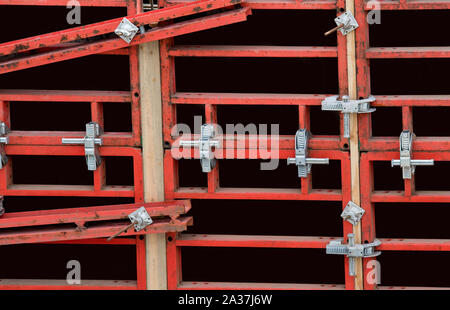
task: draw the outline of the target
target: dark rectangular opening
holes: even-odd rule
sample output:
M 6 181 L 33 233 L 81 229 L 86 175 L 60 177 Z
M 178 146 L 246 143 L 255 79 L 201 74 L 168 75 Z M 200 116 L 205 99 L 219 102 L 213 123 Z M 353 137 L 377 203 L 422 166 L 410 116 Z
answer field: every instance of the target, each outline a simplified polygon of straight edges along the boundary
M 446 287 L 450 287 L 450 268 L 448 268 L 448 262 L 450 259 L 450 252 L 400 251 L 384 251 L 377 259 L 380 263 L 381 274 L 380 285 L 387 286 L 415 286 Z
M 284 93 L 329 94 L 338 92 L 338 74 L 337 59 L 327 58 L 228 58 L 187 57 L 175 57 L 177 91 L 184 92 L 228 92 L 269 93 Z
M 444 95 L 448 94 L 449 90 L 448 80 L 445 78 L 450 70 L 450 59 L 438 58 L 440 59 L 422 59 L 372 59 L 370 64 L 371 78 L 371 84 L 372 94 L 377 95 Z
M 30 156 L 16 155 L 12 157 L 12 166 L 13 180 L 14 184 L 43 184 L 66 185 L 93 185 L 93 172 L 88 170 L 86 164 L 86 160 L 84 156 Z
M 134 185 L 134 176 L 133 157 L 111 156 L 109 157 L 102 157 L 105 161 L 106 177 L 106 185 L 127 185 L 131 186 Z
M 253 282 L 276 283 L 310 283 L 339 284 L 344 283 L 344 257 L 339 255 L 326 255 L 324 249 L 288 249 L 256 248 L 194 247 L 182 247 L 182 273 L 184 281 L 206 281 L 229 282 Z M 310 266 L 320 266 L 320 272 L 315 268 Z
M 14 22 L 14 31 L 6 31 L 1 35 L 0 43 L 2 43 L 34 36 L 81 26 L 104 21 L 115 18 L 127 16 L 127 8 L 111 7 L 81 7 L 80 24 L 69 24 L 67 18 L 73 8 L 66 8 L 66 6 L 43 6 L 35 5 L 31 6 L 13 5 L 2 5 L 2 16 L 5 16 L 0 21 L 0 29 L 6 29 L 11 28 L 11 24 L 14 20 L 14 17 L 20 17 L 23 22 Z
M 69 271 L 74 268 L 67 268 L 67 263 L 72 260 L 76 260 L 80 263 L 81 281 L 86 280 L 136 280 L 137 276 L 136 261 L 136 249 L 134 245 L 122 245 L 118 246 L 104 245 L 80 245 L 48 244 L 22 244 L 18 245 L 7 245 L 0 247 L 0 254 L 2 257 L 2 262 L 9 268 L 0 268 L 0 279 L 58 279 L 65 280 Z M 30 253 L 32 253 L 32 259 L 30 259 Z
M 448 36 L 442 34 L 438 29 L 446 29 L 448 26 L 447 22 L 450 18 L 450 10 L 384 10 L 379 12 L 381 20 L 379 24 L 369 24 L 370 46 L 377 47 L 414 46 L 449 46 Z
M 341 184 L 341 164 L 339 160 L 330 160 L 328 165 L 312 165 L 311 171 L 312 179 L 312 187 L 315 189 L 341 189 L 342 185 Z
M 391 162 L 387 161 L 373 161 L 373 182 L 374 190 L 399 190 L 404 191 L 404 183 L 402 175 L 402 170 L 398 167 L 392 167 Z M 369 182 L 369 180 L 361 180 L 361 182 Z
M 413 123 L 414 133 L 417 136 L 450 136 L 450 126 L 448 126 L 448 121 L 450 118 L 450 107 L 413 107 Z
M 205 112 L 205 105 L 197 105 L 189 104 L 185 105 L 181 104 L 176 106 L 176 116 L 177 122 L 176 122 L 179 126 L 182 124 L 187 125 L 188 132 L 183 132 L 187 134 L 189 133 L 192 134 L 200 134 L 201 130 L 201 125 L 206 123 Z M 178 130 L 183 131 L 182 127 L 178 127 Z M 180 133 L 174 133 L 176 134 L 182 134 Z
M 331 21 L 337 16 L 335 10 L 253 10 L 246 22 L 229 25 L 175 37 L 175 43 L 178 45 L 197 45 L 201 44 L 210 45 L 264 45 L 287 46 L 336 46 L 336 36 L 325 36 L 322 34 L 335 26 Z M 298 31 L 297 36 L 291 34 Z M 314 23 L 314 27 L 310 26 Z
M 342 203 L 326 201 L 294 201 L 246 200 L 192 200 L 192 208 L 188 213 L 195 218 L 195 225 L 189 227 L 186 232 L 196 234 L 222 234 L 245 235 L 272 235 L 295 236 L 342 236 L 342 221 L 337 220 L 342 212 Z M 320 218 L 320 222 L 311 221 L 312 218 Z
M 115 103 L 110 102 L 106 103 L 103 103 L 104 128 L 104 131 L 109 132 L 132 132 L 132 122 L 131 107 L 131 103 L 123 102 Z
M 450 215 L 450 203 L 375 203 L 376 227 L 376 233 L 378 238 L 419 238 L 442 239 L 450 239 L 450 229 L 448 229 L 448 219 Z
M 263 188 L 300 188 L 300 178 L 298 178 L 297 169 L 295 165 L 288 166 L 286 159 L 278 159 L 278 166 L 275 169 L 275 163 L 273 162 L 275 170 L 261 170 L 261 164 L 269 161 L 256 160 L 234 159 L 230 159 L 228 160 L 219 160 L 219 171 L 220 187 Z M 277 159 L 273 159 L 271 160 L 276 161 Z
M 54 131 L 85 131 L 85 124 L 91 121 L 91 114 L 90 103 L 58 102 L 10 102 L 11 130 L 31 130 Z
M 207 173 L 202 172 L 201 164 L 199 159 L 179 159 L 178 163 L 179 187 L 207 187 Z
M 299 121 L 298 106 L 256 106 L 234 105 L 217 106 L 218 123 L 226 134 L 237 134 L 232 130 L 234 129 L 238 130 L 241 126 L 236 125 L 243 125 L 247 131 L 245 134 L 249 134 L 248 130 L 253 132 L 250 134 L 259 134 L 263 135 L 270 134 L 275 135 L 279 134 L 286 135 L 294 135 L 298 128 Z M 274 132 L 271 130 L 276 128 L 277 125 L 279 132 Z
M 110 205 L 134 203 L 134 198 L 130 197 L 56 197 L 34 196 L 5 196 L 3 204 L 6 212 L 19 212 L 56 209 L 73 208 Z
M 310 130 L 313 135 L 340 135 L 340 112 L 322 111 L 320 106 L 316 106 L 309 107 L 310 113 Z
M 450 162 L 434 161 L 434 166 L 420 166 L 416 167 L 415 178 L 415 182 L 416 190 L 441 190 L 450 191 L 450 184 L 448 181 L 448 176 L 450 173 Z
M 124 55 L 93 55 L 69 60 L 12 72 L 0 75 L 0 85 L 5 89 L 40 89 L 63 90 L 98 90 L 125 91 L 130 89 L 129 57 Z
M 375 112 L 371 113 L 372 131 L 372 136 L 399 136 L 402 131 L 402 108 L 381 107 L 377 107 Z

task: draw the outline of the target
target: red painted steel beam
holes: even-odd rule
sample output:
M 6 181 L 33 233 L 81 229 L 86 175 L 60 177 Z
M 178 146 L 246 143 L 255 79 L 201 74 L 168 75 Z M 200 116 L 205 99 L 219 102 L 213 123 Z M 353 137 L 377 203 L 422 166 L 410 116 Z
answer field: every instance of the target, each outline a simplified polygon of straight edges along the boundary
M 102 91 L 80 90 L 40 90 L 18 89 L 0 89 L 0 100 L 5 101 L 19 101 L 42 102 L 116 102 L 131 102 L 131 93 L 128 91 Z
M 446 239 L 401 239 L 381 238 L 380 240 L 382 244 L 375 249 L 382 251 L 450 251 L 450 240 Z
M 379 0 L 376 2 L 380 5 L 380 9 L 385 10 L 439 10 L 450 9 L 450 5 L 449 1 L 445 0 L 401 0 L 397 1 L 387 0 Z M 371 10 L 375 7 L 369 3 L 371 2 L 366 1 L 364 10 Z
M 0 232 L 0 245 L 50 242 L 55 241 L 79 239 L 100 238 L 109 237 L 121 230 L 125 228 L 129 225 L 129 221 L 121 223 L 114 222 L 97 224 L 95 226 L 80 230 L 73 227 L 60 227 L 56 226 L 48 228 L 24 229 L 16 229 Z M 121 236 L 139 235 L 153 233 L 179 232 L 187 229 L 187 226 L 192 225 L 192 217 L 183 217 L 174 223 L 170 220 L 166 219 L 154 219 L 153 223 L 137 233 L 133 228 L 121 234 Z
M 176 246 L 183 246 L 206 247 L 239 247 L 262 248 L 325 248 L 328 243 L 332 240 L 338 239 L 338 237 L 320 237 L 298 236 L 280 236 L 238 235 L 188 234 L 181 234 L 176 240 Z
M 116 205 L 64 209 L 60 209 L 37 211 L 19 212 L 5 213 L 0 219 L 0 229 L 2 228 L 45 225 L 69 223 L 99 221 L 123 219 L 127 219 L 129 214 L 144 206 L 151 217 L 172 216 L 178 216 L 186 213 L 191 209 L 190 201 L 184 200 L 172 201 Z
M 143 34 L 136 35 L 132 42 L 129 44 L 120 38 L 109 39 L 91 43 L 81 46 L 54 51 L 41 54 L 23 57 L 5 62 L 0 63 L 0 74 L 57 62 L 100 53 L 112 50 L 123 48 L 148 42 L 176 36 L 208 29 L 244 21 L 251 12 L 247 7 L 226 12 L 182 22 L 163 27 L 157 27 Z
M 191 282 L 187 281 L 183 281 L 178 284 L 177 289 L 182 290 L 345 290 L 345 284 L 308 284 L 286 283 L 256 283 L 234 282 L 207 282 L 199 281 Z
M 217 105 L 221 104 L 242 105 L 295 105 L 316 106 L 320 106 L 322 100 L 331 95 L 301 94 L 270 94 L 248 93 L 196 93 L 176 92 L 170 97 L 170 102 L 174 104 L 213 104 Z
M 169 56 L 198 57 L 290 57 L 295 58 L 299 57 L 304 58 L 320 58 L 324 57 L 335 58 L 337 57 L 337 47 L 319 46 L 250 46 L 220 45 L 196 45 L 188 46 L 178 45 L 171 48 L 169 51 Z
M 438 46 L 436 47 L 371 47 L 366 50 L 366 57 L 370 59 L 382 59 L 393 58 L 397 59 L 400 58 L 450 58 L 450 46 Z
M 37 6 L 68 6 L 68 0 L 0 0 L 0 5 L 16 5 Z M 126 7 L 130 4 L 130 0 L 77 0 L 80 4 L 80 6 L 91 7 Z
M 405 195 L 405 191 L 375 191 L 371 193 L 370 201 L 374 203 L 380 202 L 407 203 L 444 203 L 450 203 L 450 191 L 415 191 L 413 195 L 409 196 Z
M 40 35 L 24 39 L 17 40 L 0 44 L 0 56 L 32 50 L 51 46 L 57 44 L 79 40 L 114 32 L 117 27 L 123 18 L 123 17 L 105 21 L 45 34 Z M 201 0 L 192 3 L 164 8 L 134 15 L 126 16 L 127 19 L 137 27 L 169 20 L 181 17 L 209 11 L 237 4 L 242 2 L 242 0 Z
M 377 286 L 377 290 L 419 290 L 450 290 L 450 287 L 422 287 L 416 286 L 418 287 L 408 286 Z
M 84 280 L 83 278 L 81 285 L 69 285 L 66 280 L 42 279 L 0 279 L 0 290 L 137 290 L 137 281 L 129 280 Z
M 326 201 L 343 201 L 343 195 L 341 190 L 323 189 L 313 189 L 306 194 L 302 193 L 300 188 L 235 188 L 231 187 L 227 188 L 219 188 L 213 193 L 209 193 L 207 188 L 195 187 L 186 188 L 181 187 L 171 194 L 174 198 L 181 199 L 226 199 L 271 200 L 283 200 Z M 296 173 L 295 168 L 293 173 Z
M 419 106 L 427 107 L 440 106 L 450 106 L 450 95 L 376 95 L 376 101 L 371 104 L 372 106 L 389 107 L 401 107 L 406 106 L 410 107 Z
M 293 0 L 246 0 L 245 5 L 253 9 L 267 9 L 272 10 L 277 9 L 314 10 L 331 10 L 336 8 L 336 1 L 330 0 L 301 1 Z M 189 3 L 193 0 L 176 0 L 174 1 L 166 1 L 166 3 L 170 5 L 176 4 Z

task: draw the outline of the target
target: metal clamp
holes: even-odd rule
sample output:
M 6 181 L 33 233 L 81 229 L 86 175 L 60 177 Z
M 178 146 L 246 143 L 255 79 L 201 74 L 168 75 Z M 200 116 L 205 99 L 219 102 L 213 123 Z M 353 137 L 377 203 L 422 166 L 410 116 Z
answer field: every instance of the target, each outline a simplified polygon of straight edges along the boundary
M 349 201 L 348 203 L 341 214 L 341 217 L 349 222 L 353 225 L 355 225 L 360 221 L 362 217 L 365 212 L 365 210 L 356 204 L 352 201 Z
M 324 34 L 326 36 L 338 30 L 340 30 L 343 35 L 345 35 L 359 27 L 359 26 L 356 20 L 350 11 L 346 11 L 346 12 L 335 18 L 334 20 L 337 26 L 334 28 L 328 31 Z
M 3 145 L 9 143 L 9 137 L 5 135 L 9 132 L 9 130 L 5 122 L 0 122 L 0 169 L 1 169 L 7 164 L 8 160 L 8 159 L 5 152 L 4 147 Z
M 287 158 L 287 164 L 294 164 L 298 166 L 298 177 L 305 178 L 310 173 L 312 164 L 329 164 L 329 158 L 308 158 L 308 144 L 309 134 L 306 129 L 300 129 L 296 132 L 295 139 L 295 158 Z
M 203 124 L 201 127 L 201 136 L 200 140 L 194 141 L 190 141 L 186 140 L 180 141 L 180 146 L 187 147 L 195 147 L 199 148 L 201 166 L 203 172 L 208 173 L 215 167 L 216 163 L 212 149 L 214 147 L 219 147 L 219 141 L 215 140 L 210 140 L 215 137 L 215 132 L 213 124 Z
M 410 179 L 415 172 L 415 166 L 429 166 L 434 165 L 434 159 L 426 160 L 415 160 L 411 159 L 412 147 L 412 140 L 416 136 L 407 130 L 406 130 L 401 133 L 400 138 L 400 160 L 391 160 L 391 167 L 398 166 L 402 167 L 403 179 Z
M 375 101 L 377 99 L 373 96 L 369 96 L 368 98 L 359 100 L 350 100 L 348 96 L 344 95 L 340 101 L 338 96 L 331 96 L 324 99 L 321 104 L 321 109 L 324 111 L 339 111 L 344 114 L 344 138 L 350 138 L 350 122 L 349 113 L 370 113 L 375 111 L 375 108 L 371 108 L 370 103 Z
M 2 196 L 0 196 L 0 216 L 2 216 L 5 212 L 4 205 L 3 207 L 4 197 Z
M 374 257 L 379 255 L 382 253 L 379 251 L 375 251 L 375 247 L 380 245 L 382 243 L 376 238 L 373 243 L 359 244 L 355 244 L 354 239 L 355 235 L 351 233 L 347 235 L 348 237 L 348 244 L 342 244 L 343 239 L 333 240 L 328 243 L 326 247 L 326 254 L 342 255 L 346 255 L 349 259 L 349 276 L 356 276 L 355 269 L 355 258 L 360 257 L 366 258 L 367 257 Z
M 121 38 L 128 43 L 130 43 L 136 34 L 139 30 L 139 28 L 132 23 L 127 19 L 125 18 L 124 17 L 118 26 L 115 30 L 115 34 L 119 36 Z
M 92 171 L 96 170 L 101 163 L 101 158 L 99 154 L 98 147 L 102 145 L 103 139 L 98 137 L 103 133 L 102 129 L 99 124 L 94 122 L 86 123 L 86 136 L 83 138 L 63 138 L 62 141 L 63 144 L 84 144 L 86 161 L 88 169 Z
M 137 232 L 143 229 L 153 223 L 153 221 L 144 206 L 140 207 L 140 208 L 128 215 L 129 220 L 130 219 L 131 223 L 127 226 L 108 238 L 107 241 L 109 241 L 131 228 L 133 225 L 136 232 Z

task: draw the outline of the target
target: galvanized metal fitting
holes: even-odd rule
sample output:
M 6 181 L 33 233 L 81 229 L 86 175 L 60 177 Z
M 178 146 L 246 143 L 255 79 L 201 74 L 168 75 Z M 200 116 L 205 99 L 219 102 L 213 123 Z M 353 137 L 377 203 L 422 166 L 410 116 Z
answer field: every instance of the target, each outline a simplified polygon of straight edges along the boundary
M 131 223 L 134 223 L 134 227 L 135 231 L 139 231 L 143 229 L 149 225 L 153 223 L 153 221 L 148 213 L 145 208 L 146 207 L 141 207 L 127 216 L 130 219 Z
M 99 124 L 95 122 L 91 122 L 86 124 L 86 136 L 83 138 L 63 138 L 62 141 L 63 144 L 79 144 L 84 145 L 86 161 L 88 170 L 92 171 L 96 170 L 101 163 L 101 158 L 99 154 L 98 146 L 101 146 L 103 141 L 102 138 L 98 138 L 103 134 L 103 131 Z
M 382 253 L 379 251 L 375 251 L 375 247 L 380 245 L 382 243 L 377 238 L 371 243 L 359 244 L 355 244 L 354 239 L 355 235 L 351 233 L 347 235 L 348 237 L 348 244 L 342 244 L 343 239 L 332 240 L 327 244 L 326 249 L 326 254 L 342 255 L 346 255 L 349 259 L 349 276 L 356 276 L 355 267 L 355 258 L 362 257 L 362 258 L 369 257 L 376 257 Z
M 348 95 L 344 95 L 340 101 L 339 96 L 331 96 L 324 99 L 321 104 L 321 109 L 324 111 L 339 111 L 344 114 L 344 138 L 350 138 L 350 122 L 349 113 L 370 113 L 375 111 L 375 108 L 371 108 L 370 103 L 375 101 L 376 99 L 373 95 L 365 99 L 355 100 L 350 100 Z
M 362 217 L 365 212 L 365 210 L 358 206 L 358 205 L 351 201 L 348 202 L 348 203 L 341 214 L 341 217 L 349 222 L 353 225 L 355 225 L 360 221 Z
M 411 159 L 412 149 L 412 142 L 415 135 L 410 132 L 411 131 L 406 130 L 401 133 L 399 141 L 400 145 L 400 160 L 391 160 L 391 165 L 392 167 L 396 166 L 400 166 L 402 169 L 403 179 L 410 179 L 415 172 L 415 166 L 429 166 L 434 165 L 434 159 L 424 160 L 415 160 Z
M 212 151 L 212 147 L 219 147 L 219 141 L 215 140 L 211 140 L 215 137 L 215 132 L 213 124 L 203 124 L 201 127 L 201 135 L 200 140 L 195 141 L 185 140 L 180 141 L 180 146 L 187 147 L 195 147 L 199 149 L 200 157 L 200 161 L 203 172 L 208 173 L 214 168 L 216 164 L 216 160 Z
M 358 28 L 359 26 L 356 20 L 350 11 L 346 11 L 346 12 L 335 18 L 334 20 L 337 26 L 340 26 L 339 31 L 344 35 L 346 35 L 352 31 Z
M 4 145 L 9 143 L 9 138 L 10 137 L 6 136 L 9 131 L 9 129 L 6 124 L 7 123 L 1 122 L 0 123 L 0 169 L 1 169 L 6 165 L 8 161 L 8 157 L 7 157 L 4 149 Z
M 115 30 L 115 34 L 119 36 L 121 38 L 128 43 L 130 43 L 135 36 L 139 30 L 139 28 L 132 23 L 127 19 L 125 18 L 124 17 Z
M 287 158 L 287 164 L 293 164 L 297 165 L 298 169 L 298 177 L 305 178 L 310 173 L 312 164 L 329 164 L 329 158 L 308 158 L 308 146 L 309 134 L 306 129 L 300 129 L 296 132 L 295 139 L 295 158 Z

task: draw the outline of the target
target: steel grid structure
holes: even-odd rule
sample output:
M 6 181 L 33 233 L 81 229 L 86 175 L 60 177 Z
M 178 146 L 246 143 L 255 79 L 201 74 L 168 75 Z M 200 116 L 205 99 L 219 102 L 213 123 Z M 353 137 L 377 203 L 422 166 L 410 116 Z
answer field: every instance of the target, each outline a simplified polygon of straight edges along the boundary
M 408 203 L 418 202 L 433 203 L 450 201 L 450 191 L 415 191 L 414 174 L 411 179 L 404 179 L 404 189 L 399 191 L 374 190 L 374 171 L 373 162 L 378 161 L 388 161 L 399 158 L 399 137 L 372 137 L 372 115 L 362 113 L 359 117 L 359 136 L 361 155 L 360 159 L 361 165 L 360 173 L 361 187 L 361 206 L 365 209 L 366 213 L 362 219 L 362 240 L 369 243 L 376 238 L 375 203 L 379 202 Z M 381 47 L 370 47 L 369 26 L 365 19 L 371 7 L 363 0 L 355 0 L 355 16 L 360 26 L 356 34 L 357 76 L 358 96 L 363 97 L 371 94 L 370 59 L 388 59 L 450 58 L 450 46 L 398 47 L 393 46 Z M 402 128 L 413 133 L 413 107 L 444 107 L 450 105 L 450 97 L 446 95 L 377 95 L 373 107 L 401 107 L 402 113 Z M 437 161 L 450 161 L 449 149 L 449 137 L 418 137 L 413 140 L 412 158 L 417 159 L 433 159 Z M 383 251 L 449 251 L 447 239 L 388 239 L 382 241 L 382 245 L 377 248 Z M 450 3 L 446 1 L 415 1 L 402 0 L 398 1 L 379 1 L 381 10 L 450 10 Z M 377 286 L 372 283 L 368 283 L 365 277 L 364 289 L 404 289 L 404 287 L 397 287 Z M 363 263 L 365 276 L 372 270 L 366 263 Z M 433 289 L 430 287 L 421 287 L 420 289 Z
M 141 138 L 140 127 L 139 82 L 138 59 L 138 47 L 134 46 L 123 50 L 114 51 L 108 54 L 129 55 L 130 91 L 39 90 L 18 89 L 10 90 L 1 89 L 0 98 L 0 118 L 11 129 L 9 102 L 63 102 L 69 102 L 74 105 L 84 102 L 90 102 L 91 112 L 91 120 L 103 126 L 103 106 L 111 102 L 126 103 L 131 103 L 132 132 L 106 132 L 102 135 L 103 143 L 99 150 L 100 156 L 120 156 L 133 157 L 133 186 L 112 186 L 106 184 L 106 175 L 105 160 L 93 173 L 93 185 L 50 185 L 28 184 L 14 184 L 12 177 L 12 164 L 14 155 L 22 155 L 37 156 L 41 155 L 54 156 L 76 156 L 85 157 L 84 146 L 69 146 L 61 144 L 62 138 L 84 137 L 85 132 L 50 131 L 21 131 L 13 130 L 9 133 L 10 141 L 5 147 L 6 154 L 10 157 L 6 166 L 0 170 L 0 196 L 44 196 L 129 197 L 134 199 L 135 203 L 143 203 Z M 65 289 L 69 290 L 90 289 L 146 289 L 145 241 L 142 235 L 130 238 L 117 238 L 110 241 L 101 238 L 93 239 L 87 235 L 87 239 L 52 242 L 56 246 L 60 244 L 110 244 L 111 246 L 132 245 L 136 246 L 136 281 L 94 280 L 83 281 L 82 285 L 68 285 L 65 280 L 15 279 L 0 279 L 0 289 Z M 127 9 L 128 14 L 136 14 L 143 11 L 138 7 L 139 1 L 92 1 L 79 1 L 82 6 L 123 7 Z M 42 5 L 67 6 L 67 1 L 49 0 L 43 1 L 2 1 L 0 5 Z M 42 242 L 50 239 L 42 238 L 35 239 Z M 49 240 L 57 240 L 53 237 Z

